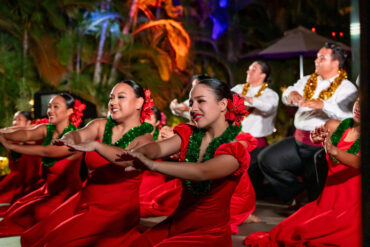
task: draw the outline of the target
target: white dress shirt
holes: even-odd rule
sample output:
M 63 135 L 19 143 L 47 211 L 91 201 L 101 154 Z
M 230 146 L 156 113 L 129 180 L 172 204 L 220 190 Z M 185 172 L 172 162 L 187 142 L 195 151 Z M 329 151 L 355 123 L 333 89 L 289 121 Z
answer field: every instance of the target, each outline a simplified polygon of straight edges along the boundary
M 181 111 L 173 108 L 176 106 L 177 105 L 171 102 L 170 107 L 171 113 L 176 116 L 180 116 L 190 120 L 190 112 L 188 111 Z M 183 102 L 182 103 L 188 106 L 189 108 L 189 99 L 188 99 Z M 179 105 L 178 103 L 177 106 L 181 106 L 181 102 Z
M 314 130 L 316 126 L 324 125 L 329 119 L 333 119 L 342 120 L 346 118 L 352 117 L 352 110 L 353 104 L 357 96 L 357 88 L 348 80 L 344 79 L 333 95 L 327 100 L 322 100 L 325 106 L 321 109 L 313 109 L 305 107 L 299 107 L 295 115 L 294 124 L 297 129 L 308 131 Z M 304 94 L 304 88 L 310 76 L 305 76 L 299 80 L 293 85 L 288 87 L 284 92 L 282 96 L 282 102 L 287 105 L 296 106 L 288 103 L 289 94 L 293 91 L 297 91 L 302 97 Z M 337 75 L 327 80 L 323 80 L 319 75 L 317 79 L 317 86 L 312 99 L 317 99 L 321 91 L 329 87 L 337 76 Z
M 247 132 L 256 137 L 264 137 L 269 135 L 273 133 L 275 127 L 274 123 L 277 111 L 278 106 L 279 98 L 278 94 L 270 88 L 266 88 L 262 94 L 258 98 L 253 96 L 258 92 L 262 85 L 255 87 L 250 86 L 246 96 L 253 98 L 253 105 L 246 101 L 244 101 L 245 106 L 256 108 L 242 121 L 242 131 Z M 244 84 L 238 84 L 230 90 L 238 94 L 242 94 L 243 90 Z

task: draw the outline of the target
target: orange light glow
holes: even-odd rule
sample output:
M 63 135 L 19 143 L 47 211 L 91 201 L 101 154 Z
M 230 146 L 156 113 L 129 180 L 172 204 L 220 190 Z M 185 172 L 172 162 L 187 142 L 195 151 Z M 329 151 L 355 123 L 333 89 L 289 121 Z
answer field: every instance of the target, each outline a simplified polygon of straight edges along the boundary
M 176 55 L 175 61 L 177 67 L 181 70 L 186 70 L 186 63 L 187 57 L 191 42 L 188 34 L 181 24 L 181 23 L 168 19 L 160 19 L 162 20 L 151 21 L 143 25 L 133 32 L 134 36 L 135 35 L 142 31 L 146 29 L 157 27 L 161 27 L 166 30 L 167 36 L 172 48 Z

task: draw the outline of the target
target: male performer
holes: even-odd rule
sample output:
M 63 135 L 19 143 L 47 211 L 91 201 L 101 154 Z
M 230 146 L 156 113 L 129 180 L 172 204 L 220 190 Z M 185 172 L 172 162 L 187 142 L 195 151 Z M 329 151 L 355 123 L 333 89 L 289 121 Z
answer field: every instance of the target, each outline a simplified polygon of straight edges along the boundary
M 321 147 L 312 143 L 309 137 L 310 131 L 314 130 L 316 126 L 323 125 L 327 120 L 332 119 L 342 120 L 351 116 L 351 108 L 356 97 L 357 93 L 357 89 L 351 82 L 347 80 L 346 73 L 343 69 L 343 65 L 346 57 L 346 52 L 338 45 L 331 43 L 327 43 L 318 51 L 315 63 L 316 72 L 297 81 L 294 85 L 287 88 L 282 95 L 282 100 L 284 104 L 298 107 L 294 121 L 295 131 L 294 136 L 288 137 L 268 147 L 260 153 L 259 160 L 260 167 L 265 176 L 274 187 L 284 202 L 291 203 L 296 196 L 306 188 L 308 192 L 308 200 L 314 200 L 320 193 L 320 181 L 317 181 L 319 177 L 314 167 L 313 159 L 314 155 Z M 303 183 L 300 181 L 299 176 L 303 177 Z
M 251 159 L 248 171 L 249 176 L 256 192 L 257 196 L 263 196 L 264 193 L 263 188 L 263 180 L 264 178 L 258 166 L 257 155 L 268 145 L 266 137 L 273 133 L 275 126 L 274 124 L 279 101 L 279 97 L 276 92 L 269 88 L 269 84 L 271 83 L 270 76 L 270 68 L 267 63 L 261 60 L 257 60 L 250 65 L 247 71 L 246 82 L 235 86 L 230 90 L 240 95 L 244 100 L 244 102 L 250 113 L 242 122 L 242 131 L 247 132 L 254 136 L 258 141 L 258 146 L 251 153 Z

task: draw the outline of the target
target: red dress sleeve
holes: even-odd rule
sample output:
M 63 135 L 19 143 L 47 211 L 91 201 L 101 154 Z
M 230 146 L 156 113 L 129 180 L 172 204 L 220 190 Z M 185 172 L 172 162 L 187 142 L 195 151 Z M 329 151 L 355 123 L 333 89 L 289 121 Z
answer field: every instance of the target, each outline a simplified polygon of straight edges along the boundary
M 239 175 L 243 173 L 243 172 L 247 170 L 250 162 L 250 155 L 246 147 L 240 142 L 229 142 L 231 143 L 226 143 L 219 146 L 215 153 L 214 157 L 216 157 L 219 155 L 223 155 L 225 154 L 234 156 L 238 161 L 240 165 L 238 169 L 232 174 L 235 175 Z
M 241 141 L 245 141 L 248 145 L 247 149 L 249 153 L 250 152 L 257 147 L 258 143 L 257 139 L 254 137 L 249 133 L 242 133 L 236 136 L 236 140 Z
M 174 128 L 174 133 L 179 135 L 182 141 L 181 144 L 180 156 L 179 161 L 181 162 L 185 161 L 186 154 L 188 147 L 189 142 L 191 134 L 193 133 L 193 130 L 191 126 L 187 124 L 181 123 Z

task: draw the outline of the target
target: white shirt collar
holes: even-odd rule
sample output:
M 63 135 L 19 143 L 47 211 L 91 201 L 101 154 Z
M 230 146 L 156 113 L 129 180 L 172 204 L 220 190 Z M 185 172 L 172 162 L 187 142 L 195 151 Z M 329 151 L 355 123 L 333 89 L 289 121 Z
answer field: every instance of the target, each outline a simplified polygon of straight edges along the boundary
M 326 80 L 324 80 L 321 76 L 320 74 L 318 77 L 318 79 L 321 81 L 326 81 L 330 82 L 334 81 L 335 78 L 339 76 L 339 70 L 338 73 L 334 76 Z

